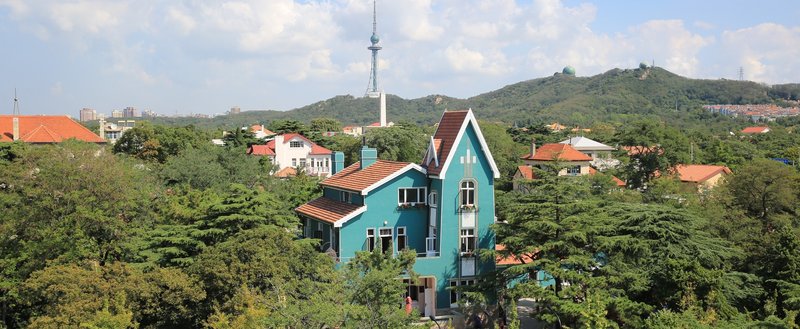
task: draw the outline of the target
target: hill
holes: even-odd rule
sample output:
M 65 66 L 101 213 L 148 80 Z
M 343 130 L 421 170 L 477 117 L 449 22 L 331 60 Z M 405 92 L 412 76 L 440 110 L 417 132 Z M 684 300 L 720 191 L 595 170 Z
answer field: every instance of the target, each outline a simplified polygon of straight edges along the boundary
M 431 124 L 437 121 L 444 109 L 472 108 L 482 119 L 522 124 L 557 121 L 569 125 L 589 126 L 597 122 L 623 123 L 643 116 L 655 117 L 665 121 L 690 125 L 711 115 L 702 111 L 700 107 L 705 104 L 757 104 L 779 102 L 785 98 L 797 99 L 797 84 L 780 85 L 771 87 L 748 81 L 689 79 L 659 68 L 655 68 L 615 69 L 590 77 L 578 77 L 561 74 L 519 82 L 496 90 L 465 99 L 460 99 L 439 95 L 434 95 L 408 100 L 392 95 L 387 96 L 389 121 L 406 121 L 421 124 Z M 159 123 L 190 123 L 205 127 L 227 127 L 281 119 L 290 119 L 308 122 L 312 119 L 322 117 L 334 118 L 346 125 L 353 124 L 363 125 L 378 121 L 378 99 L 342 95 L 289 111 L 249 111 L 234 115 L 221 116 L 211 119 L 189 119 L 161 118 L 154 120 Z M 716 118 L 717 121 L 729 121 L 729 118 Z

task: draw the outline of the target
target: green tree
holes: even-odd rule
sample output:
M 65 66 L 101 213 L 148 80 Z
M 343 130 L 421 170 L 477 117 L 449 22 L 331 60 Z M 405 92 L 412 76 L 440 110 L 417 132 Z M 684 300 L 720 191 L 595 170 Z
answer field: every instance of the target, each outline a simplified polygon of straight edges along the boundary
M 765 159 L 757 159 L 741 167 L 728 180 L 727 188 L 731 194 L 736 205 L 747 212 L 751 216 L 761 219 L 764 225 L 764 229 L 771 229 L 772 224 L 768 219 L 773 215 L 783 213 L 795 213 L 798 194 L 798 184 L 800 180 L 800 176 L 794 169 L 779 162 Z
M 311 120 L 310 127 L 310 131 L 317 132 L 338 132 L 342 130 L 342 125 L 338 120 L 329 118 L 317 118 Z
M 419 162 L 423 155 L 428 142 L 424 133 L 418 127 L 411 125 L 396 126 L 369 130 L 366 134 L 367 144 L 368 145 L 377 149 L 379 158 L 384 160 L 414 162 Z
M 308 127 L 301 122 L 296 120 L 275 120 L 269 123 L 269 129 L 277 134 L 292 133 L 297 133 L 302 135 L 306 135 L 308 131 Z
M 658 172 L 663 173 L 670 172 L 676 164 L 688 163 L 690 144 L 684 134 L 672 128 L 662 125 L 657 122 L 644 120 L 628 124 L 618 130 L 615 136 L 615 142 L 630 149 L 630 160 L 625 165 L 624 171 L 628 184 L 635 188 L 641 188 L 646 187 L 648 182 L 656 176 Z

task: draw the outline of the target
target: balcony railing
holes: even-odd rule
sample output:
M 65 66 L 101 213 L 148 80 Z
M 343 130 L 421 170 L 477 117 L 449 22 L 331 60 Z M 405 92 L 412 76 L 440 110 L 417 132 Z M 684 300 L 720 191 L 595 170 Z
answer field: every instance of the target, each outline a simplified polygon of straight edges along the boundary
M 313 175 L 328 174 L 331 172 L 330 167 L 305 167 L 305 173 L 309 175 Z

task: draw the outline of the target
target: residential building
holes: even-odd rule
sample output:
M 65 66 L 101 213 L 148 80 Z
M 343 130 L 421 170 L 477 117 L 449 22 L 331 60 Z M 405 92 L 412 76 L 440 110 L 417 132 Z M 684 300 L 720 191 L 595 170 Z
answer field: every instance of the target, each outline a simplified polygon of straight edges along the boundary
M 766 126 L 756 126 L 752 127 L 747 127 L 741 130 L 741 133 L 746 134 L 761 134 L 766 133 L 770 131 L 770 128 Z
M 104 140 L 87 128 L 67 116 L 35 115 L 0 115 L 0 141 L 5 142 L 22 141 L 22 142 L 38 144 L 59 143 L 70 138 L 92 143 L 104 143 Z
M 597 173 L 597 170 L 591 166 L 594 159 L 590 156 L 577 150 L 572 145 L 561 142 L 562 143 L 552 143 L 543 145 L 537 149 L 535 143 L 531 143 L 531 153 L 525 155 L 521 157 L 525 165 L 518 166 L 513 177 L 512 185 L 514 190 L 522 190 L 522 181 L 536 179 L 534 169 L 535 168 L 543 169 L 548 166 L 555 165 L 562 167 L 558 172 L 558 176 L 573 176 L 592 175 Z M 624 187 L 625 183 L 613 175 L 612 179 L 618 187 Z M 583 140 L 584 144 L 591 144 Z
M 612 152 L 616 150 L 615 148 L 582 136 L 578 137 L 573 137 L 560 142 L 562 144 L 569 144 L 572 148 L 592 157 L 590 164 L 593 167 L 602 170 L 613 168 L 620 164 L 619 160 L 612 158 Z
M 727 166 L 711 165 L 691 165 L 677 165 L 674 170 L 675 173 L 682 183 L 693 187 L 700 191 L 711 189 L 718 185 L 724 177 L 732 173 L 732 172 Z
M 112 110 L 111 115 L 112 118 L 123 118 L 124 116 L 124 112 L 121 110 Z
M 96 111 L 90 108 L 83 108 L 82 110 L 81 108 L 79 115 L 81 123 L 82 122 L 92 121 L 97 119 L 97 115 Z
M 233 107 L 231 107 L 228 113 L 228 114 L 233 115 L 240 114 L 241 112 L 241 108 L 237 106 Z
M 134 117 L 140 117 L 139 112 L 136 108 L 132 107 L 126 107 L 123 111 L 123 117 L 129 118 Z
M 360 251 L 371 251 L 377 248 L 393 255 L 404 249 L 410 249 L 418 255 L 413 270 L 420 276 L 416 282 L 404 277 L 412 303 L 424 316 L 445 314 L 450 309 L 456 307 L 461 295 L 450 287 L 473 285 L 480 275 L 495 269 L 495 261 L 476 257 L 476 249 L 494 249 L 494 235 L 489 226 L 495 222 L 494 179 L 499 177 L 499 172 L 472 111 L 445 111 L 421 164 L 379 160 L 375 149 L 364 147 L 361 151 L 361 161 L 342 169 L 344 157 L 339 151 L 333 155 L 334 175 L 320 183 L 323 188 L 323 196 L 297 208 L 297 212 L 303 219 L 305 236 L 320 239 L 322 249 L 336 256 L 339 262 L 347 262 Z
M 263 145 L 253 145 L 249 147 L 247 153 L 252 155 L 267 156 L 273 165 L 277 168 L 273 174 L 280 174 L 284 176 L 291 176 L 294 174 L 286 168 L 299 168 L 309 175 L 328 177 L 331 175 L 331 151 L 316 144 L 300 134 L 292 133 L 288 133 L 274 136 L 274 138 Z
M 135 120 L 119 120 L 116 124 L 111 122 L 107 122 L 102 119 L 99 122 L 99 135 L 105 140 L 110 143 L 114 143 L 122 136 L 125 131 L 132 129 L 135 125 Z
M 250 131 L 253 133 L 255 138 L 262 139 L 267 139 L 272 137 L 275 133 L 268 129 L 264 126 L 259 124 L 255 124 L 250 127 Z M 243 129 L 245 129 L 244 126 Z

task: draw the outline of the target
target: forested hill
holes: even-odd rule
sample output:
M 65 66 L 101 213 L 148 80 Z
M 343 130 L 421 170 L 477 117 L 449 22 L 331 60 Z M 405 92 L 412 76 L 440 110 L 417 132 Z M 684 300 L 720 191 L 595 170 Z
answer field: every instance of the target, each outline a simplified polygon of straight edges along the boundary
M 657 67 L 653 68 L 616 69 L 590 77 L 578 77 L 560 74 L 516 83 L 493 91 L 465 99 L 459 99 L 438 95 L 408 100 L 392 95 L 387 96 L 389 121 L 408 121 L 420 124 L 431 124 L 437 121 L 444 109 L 472 108 L 481 119 L 526 124 L 533 120 L 546 122 L 555 121 L 570 125 L 590 126 L 597 122 L 624 122 L 636 117 L 654 115 L 666 120 L 688 121 L 702 114 L 699 109 L 702 104 L 734 104 L 782 102 L 786 98 L 797 99 L 800 88 L 797 84 L 775 86 L 771 87 L 747 81 L 688 79 Z M 235 115 L 220 116 L 213 119 L 192 122 L 201 126 L 225 127 L 267 122 L 278 119 L 291 119 L 305 121 L 321 117 L 334 118 L 345 124 L 366 124 L 378 121 L 378 100 L 374 99 L 346 95 L 338 96 L 289 111 L 248 111 Z M 176 119 L 157 119 L 164 124 Z

